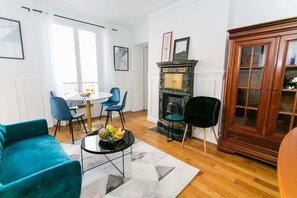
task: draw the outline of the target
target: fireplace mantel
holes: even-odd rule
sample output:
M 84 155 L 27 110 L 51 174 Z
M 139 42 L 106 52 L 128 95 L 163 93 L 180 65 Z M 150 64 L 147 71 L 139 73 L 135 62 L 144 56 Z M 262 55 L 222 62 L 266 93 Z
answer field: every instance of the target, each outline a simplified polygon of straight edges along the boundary
M 171 61 L 161 62 L 157 62 L 157 64 L 159 68 L 168 67 L 195 67 L 198 61 L 199 60 L 186 60 L 182 61 Z
M 166 109 L 169 102 L 175 102 L 179 104 L 183 112 L 184 107 L 187 101 L 193 96 L 194 82 L 194 70 L 198 60 L 186 60 L 184 61 L 178 61 L 158 62 L 157 64 L 160 69 L 159 92 L 159 112 L 158 131 L 162 134 L 167 135 L 168 123 L 165 119 L 165 116 L 168 114 Z M 183 126 L 177 125 L 173 127 L 173 133 L 176 139 L 181 140 L 183 132 Z

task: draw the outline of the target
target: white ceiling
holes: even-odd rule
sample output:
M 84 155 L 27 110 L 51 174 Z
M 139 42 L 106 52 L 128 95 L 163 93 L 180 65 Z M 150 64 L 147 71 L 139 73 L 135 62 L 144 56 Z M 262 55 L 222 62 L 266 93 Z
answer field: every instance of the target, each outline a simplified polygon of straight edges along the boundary
M 34 2 L 62 10 L 102 20 L 113 23 L 118 25 L 127 26 L 132 26 L 146 20 L 147 16 L 155 12 L 170 6 L 176 5 L 181 2 L 183 2 L 186 0 L 31 0 Z

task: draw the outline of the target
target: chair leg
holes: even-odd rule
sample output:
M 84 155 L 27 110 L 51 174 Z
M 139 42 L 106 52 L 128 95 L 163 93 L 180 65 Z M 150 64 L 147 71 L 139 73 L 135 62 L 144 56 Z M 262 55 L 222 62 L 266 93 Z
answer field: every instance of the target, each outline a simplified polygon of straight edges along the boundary
M 105 127 L 106 129 L 107 123 L 108 125 L 110 111 L 108 111 L 107 114 L 106 118 Z
M 122 125 L 123 130 L 124 129 L 124 125 L 122 115 L 119 110 L 118 114 L 119 113 Z
M 77 118 L 77 120 L 80 127 L 81 125 L 79 118 Z
M 206 129 L 205 128 L 203 129 L 204 133 L 204 154 L 206 157 Z
M 58 129 L 60 132 L 61 121 L 62 120 L 59 120 Z
M 86 134 L 88 134 L 88 132 L 84 123 L 84 121 L 82 117 L 81 116 L 81 120 Z
M 81 126 L 79 118 L 77 118 L 77 119 L 79 126 Z M 77 112 L 74 108 L 74 113 L 77 114 Z
M 122 110 L 119 112 L 121 112 L 123 119 L 123 120 L 125 124 L 125 120 L 124 115 Z
M 73 129 L 72 120 L 69 120 L 69 126 L 70 132 L 72 136 L 72 142 L 74 145 L 74 138 Z
M 101 104 L 100 116 L 99 115 L 99 120 L 101 120 L 102 112 L 103 106 Z
M 183 137 L 181 145 L 182 148 L 184 143 L 184 142 L 187 130 L 188 130 L 188 124 L 186 124 L 186 125 Z
M 56 137 L 56 132 L 57 132 L 60 120 L 57 120 L 56 126 L 54 134 L 54 137 Z
M 168 122 L 168 129 L 167 133 L 168 131 L 167 136 L 167 142 L 170 142 L 174 140 L 173 135 L 173 122 L 169 121 Z M 171 134 L 171 140 L 170 137 L 170 132 Z
M 212 129 L 217 143 L 218 143 L 218 139 L 216 135 L 216 133 L 213 126 L 212 125 Z

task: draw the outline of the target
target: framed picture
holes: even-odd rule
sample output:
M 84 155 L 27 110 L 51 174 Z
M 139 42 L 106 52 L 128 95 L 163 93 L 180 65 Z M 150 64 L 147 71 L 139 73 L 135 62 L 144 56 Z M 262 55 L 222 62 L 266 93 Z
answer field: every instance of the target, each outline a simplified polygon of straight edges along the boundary
M 188 53 L 189 47 L 190 37 L 185 37 L 187 38 L 178 39 L 174 41 L 174 45 L 173 60 L 187 60 L 188 58 Z
M 113 47 L 114 53 L 114 65 L 115 71 L 128 71 L 129 69 L 129 59 L 128 61 L 129 55 L 128 48 L 124 47 L 116 46 Z
M 3 18 L 0 17 L 0 58 L 19 59 L 24 59 L 24 56 L 22 42 L 21 31 L 20 22 L 14 20 Z
M 161 57 L 161 62 L 166 61 L 170 61 L 171 48 L 172 40 L 172 32 L 167 32 L 163 34 L 162 48 Z

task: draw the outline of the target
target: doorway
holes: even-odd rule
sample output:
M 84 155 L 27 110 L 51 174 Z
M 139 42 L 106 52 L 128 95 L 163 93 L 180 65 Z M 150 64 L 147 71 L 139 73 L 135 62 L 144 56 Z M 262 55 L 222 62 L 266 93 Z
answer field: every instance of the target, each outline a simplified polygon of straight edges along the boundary
M 143 110 L 147 110 L 148 106 L 148 73 L 147 75 L 148 71 L 148 46 L 144 46 L 143 49 Z
M 134 101 L 130 104 L 132 105 L 131 111 L 137 111 L 146 110 L 148 107 L 148 74 L 147 76 L 148 70 L 148 43 L 142 43 L 133 46 L 133 56 L 132 60 L 133 64 L 132 71 L 132 82 L 133 82 L 131 87 L 133 91 L 132 101 Z

